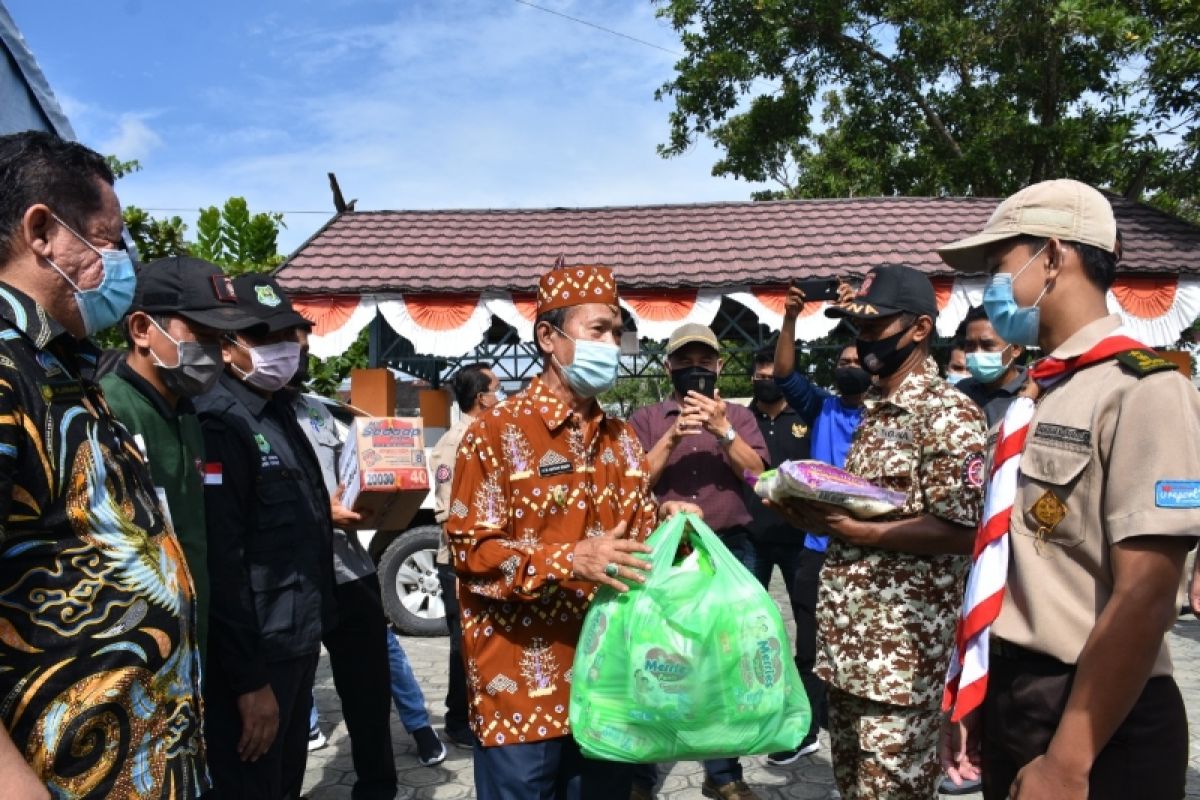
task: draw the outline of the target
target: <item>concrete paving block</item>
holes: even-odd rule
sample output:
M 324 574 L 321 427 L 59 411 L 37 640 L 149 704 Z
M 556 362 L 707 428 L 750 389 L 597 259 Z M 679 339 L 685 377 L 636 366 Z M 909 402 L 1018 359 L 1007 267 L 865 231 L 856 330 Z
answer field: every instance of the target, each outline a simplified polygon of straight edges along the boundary
M 350 746 L 327 661 L 323 654 L 318 669 L 316 691 L 322 729 L 329 741 L 328 747 L 310 754 L 304 787 L 307 800 L 349 800 L 349 783 L 353 782 Z M 392 733 L 401 787 L 396 800 L 435 800 L 474 797 L 472 752 L 448 745 L 448 760 L 434 769 L 419 766 L 411 737 L 404 731 L 393 708 Z M 822 733 L 822 750 L 784 769 L 768 768 L 760 755 L 742 760 L 747 781 L 764 800 L 822 800 L 833 796 L 833 778 L 826 735 Z M 1190 617 L 1181 618 L 1168 638 L 1176 668 L 1175 673 L 1189 711 L 1191 748 L 1186 796 L 1200 799 L 1200 621 Z M 440 733 L 442 728 L 447 675 L 446 662 L 448 647 L 446 640 L 402 637 L 401 641 L 424 692 L 431 722 Z M 664 765 L 659 800 L 700 800 L 703 769 L 696 761 Z M 772 592 L 790 629 L 791 611 L 778 575 L 772 585 Z M 966 800 L 978 800 L 979 795 L 970 795 Z

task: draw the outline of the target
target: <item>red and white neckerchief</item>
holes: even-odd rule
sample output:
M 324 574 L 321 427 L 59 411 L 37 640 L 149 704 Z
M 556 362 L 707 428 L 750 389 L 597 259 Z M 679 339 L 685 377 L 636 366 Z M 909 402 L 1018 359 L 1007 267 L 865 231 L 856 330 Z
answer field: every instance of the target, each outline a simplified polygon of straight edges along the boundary
M 952 711 L 951 721 L 958 721 L 980 705 L 986 695 L 989 657 L 988 641 L 991 625 L 999 615 L 1003 601 L 1009 563 L 1009 526 L 1019 480 L 1019 465 L 1036 402 L 1027 397 L 1019 397 L 1010 405 L 1001 424 L 986 486 L 982 520 L 977 530 L 972 562 L 955 639 L 955 650 L 948 669 L 942 710 Z M 1119 329 L 1079 356 L 1067 359 L 1043 358 L 1030 367 L 1029 376 L 1042 387 L 1050 386 L 1075 371 L 1109 359 L 1122 352 L 1148 348 Z

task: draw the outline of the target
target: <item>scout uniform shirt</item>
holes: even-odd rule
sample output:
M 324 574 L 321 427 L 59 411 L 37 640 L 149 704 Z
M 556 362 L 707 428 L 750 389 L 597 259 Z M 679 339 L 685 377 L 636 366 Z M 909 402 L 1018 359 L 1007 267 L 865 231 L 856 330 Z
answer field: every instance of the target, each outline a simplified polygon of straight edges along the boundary
M 443 527 L 448 519 L 451 501 L 451 493 L 456 456 L 468 427 L 473 423 L 474 417 L 463 412 L 459 418 L 440 438 L 430 454 L 430 462 L 434 477 L 434 520 Z M 435 559 L 436 563 L 450 565 L 449 548 L 443 528 L 440 546 Z
M 962 582 L 968 562 L 967 556 L 911 554 L 857 546 L 831 536 L 821 579 L 817 612 L 820 646 L 814 672 L 834 687 L 859 697 L 900 706 L 939 707 L 962 594 Z M 931 358 L 906 377 L 886 400 L 876 386 L 865 396 L 865 412 L 846 459 L 845 469 L 882 487 L 907 493 L 903 508 L 879 520 L 902 519 L 930 514 L 955 524 L 974 528 L 980 516 L 985 432 L 982 413 L 970 399 L 939 378 L 936 363 Z
M 0 283 L 0 618 L 0 722 L 52 796 L 76 798 L 192 798 L 209 789 L 203 744 L 193 586 L 179 541 L 161 512 L 151 479 L 132 436 L 112 416 L 97 385 L 88 378 L 98 353 L 90 343 L 76 341 L 31 298 Z
M 656 505 L 648 488 L 648 468 L 642 448 L 626 424 L 599 411 L 585 421 L 535 378 L 528 389 L 481 416 L 468 430 L 458 456 L 446 529 L 459 582 L 465 666 L 470 695 L 471 727 L 483 746 L 534 742 L 569 735 L 568 708 L 574 651 L 596 584 L 571 578 L 573 551 L 579 540 L 601 535 L 625 520 L 629 537 L 643 541 L 656 523 Z
M 327 492 L 330 497 L 336 494 L 338 487 L 338 465 L 343 445 L 335 419 L 324 402 L 286 386 L 281 392 L 288 396 L 298 424 L 308 441 L 315 457 Z M 332 527 L 333 576 L 336 584 L 340 585 L 363 579 L 377 572 L 374 562 L 354 531 Z
M 1113 573 L 1109 552 L 1112 545 L 1141 536 L 1196 537 L 1200 530 L 1200 395 L 1185 377 L 1166 365 L 1119 356 L 1074 372 L 1044 391 L 1038 401 L 1020 462 L 1020 476 L 1010 522 L 1010 561 L 1004 601 L 991 635 L 1073 665 L 1113 592 Z M 1063 360 L 1084 353 L 1119 328 L 1120 318 L 1114 315 L 1093 322 L 1078 331 L 1050 355 Z M 1151 675 L 1170 675 L 1171 666 L 1164 640 Z

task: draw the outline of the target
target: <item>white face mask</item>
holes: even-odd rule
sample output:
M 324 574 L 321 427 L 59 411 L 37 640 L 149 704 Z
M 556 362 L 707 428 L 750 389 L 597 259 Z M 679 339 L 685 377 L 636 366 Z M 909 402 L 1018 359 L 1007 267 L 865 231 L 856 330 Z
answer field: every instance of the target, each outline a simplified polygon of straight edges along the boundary
M 248 372 L 244 372 L 234 365 L 234 369 L 246 383 L 264 391 L 271 392 L 277 391 L 288 383 L 297 372 L 302 347 L 296 342 L 283 342 L 253 347 L 248 347 L 231 337 L 231 342 L 249 354 L 252 362 L 252 369 Z

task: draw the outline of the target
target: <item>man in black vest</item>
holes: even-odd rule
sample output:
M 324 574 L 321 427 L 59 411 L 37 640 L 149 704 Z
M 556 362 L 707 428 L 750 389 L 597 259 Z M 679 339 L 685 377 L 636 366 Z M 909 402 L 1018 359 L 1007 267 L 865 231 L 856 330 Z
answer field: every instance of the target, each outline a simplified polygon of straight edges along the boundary
M 214 391 L 197 399 L 206 449 L 205 492 L 212 598 L 206 694 L 210 769 L 222 799 L 270 800 L 299 797 L 305 770 L 311 690 L 323 634 L 332 628 L 334 613 L 330 502 L 316 458 L 282 390 L 296 372 L 301 349 L 295 330 L 310 324 L 293 310 L 277 284 L 266 275 L 245 275 L 233 281 L 239 303 L 260 319 L 260 326 L 227 337 L 222 348 L 226 369 Z

